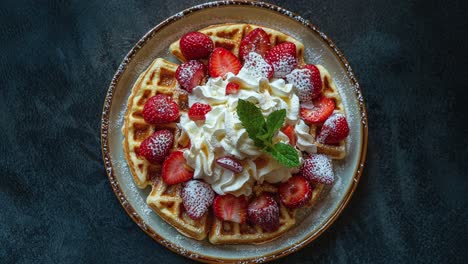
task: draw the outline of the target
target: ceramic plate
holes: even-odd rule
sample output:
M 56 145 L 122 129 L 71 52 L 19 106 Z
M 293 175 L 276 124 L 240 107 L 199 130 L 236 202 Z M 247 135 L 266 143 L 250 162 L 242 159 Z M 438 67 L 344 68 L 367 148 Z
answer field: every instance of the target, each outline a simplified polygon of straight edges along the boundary
M 346 59 L 329 38 L 310 22 L 291 12 L 273 5 L 259 2 L 223 1 L 194 6 L 167 19 L 147 33 L 126 56 L 113 78 L 106 97 L 103 110 L 101 135 L 104 164 L 112 187 L 117 197 L 126 211 L 139 227 L 161 244 L 177 253 L 196 260 L 207 262 L 265 262 L 291 253 L 301 248 L 313 240 L 331 225 L 346 205 L 356 187 L 362 172 L 367 145 L 367 119 L 359 85 Z M 345 160 L 335 163 L 337 182 L 323 194 L 320 202 L 311 210 L 298 216 L 298 224 L 283 236 L 272 242 L 261 245 L 213 245 L 206 241 L 195 241 L 180 234 L 156 215 L 145 202 L 150 189 L 140 190 L 134 183 L 124 157 L 122 144 L 123 138 L 121 130 L 127 101 L 134 83 L 138 77 L 150 64 L 154 59 L 161 57 L 177 63 L 177 59 L 168 52 L 169 44 L 181 37 L 184 33 L 197 30 L 213 24 L 228 23 L 235 22 L 250 23 L 269 27 L 287 33 L 305 44 L 305 58 L 308 63 L 320 64 L 327 68 L 336 83 L 343 100 L 351 131 L 347 141 L 347 156 Z

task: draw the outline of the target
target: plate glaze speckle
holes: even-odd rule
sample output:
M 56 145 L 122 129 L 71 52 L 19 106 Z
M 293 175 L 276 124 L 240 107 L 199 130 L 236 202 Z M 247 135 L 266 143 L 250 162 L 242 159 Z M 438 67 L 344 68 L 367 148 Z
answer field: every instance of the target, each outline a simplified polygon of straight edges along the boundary
M 158 242 L 173 251 L 186 257 L 205 262 L 222 262 L 257 263 L 269 261 L 289 254 L 298 250 L 313 240 L 329 227 L 345 207 L 356 187 L 363 169 L 367 146 L 367 117 L 364 103 L 359 84 L 346 58 L 331 40 L 314 25 L 294 13 L 271 4 L 249 1 L 222 1 L 199 5 L 183 11 L 167 19 L 147 33 L 126 56 L 117 71 L 110 85 L 104 104 L 102 116 L 101 139 L 104 164 L 112 187 L 122 206 L 139 227 Z M 161 57 L 177 63 L 177 59 L 168 52 L 169 44 L 177 40 L 186 32 L 198 30 L 209 25 L 236 22 L 250 23 L 272 28 L 287 33 L 305 44 L 305 58 L 308 63 L 320 64 L 327 68 L 334 80 L 342 97 L 350 127 L 350 135 L 347 141 L 347 157 L 343 161 L 335 162 L 335 169 L 337 180 L 331 188 L 327 189 L 316 206 L 299 214 L 297 225 L 277 240 L 260 245 L 213 245 L 206 241 L 195 241 L 180 234 L 156 215 L 145 202 L 150 189 L 141 190 L 134 184 L 123 153 L 123 136 L 121 131 L 126 105 L 132 86 L 138 77 L 150 64 L 154 59 Z

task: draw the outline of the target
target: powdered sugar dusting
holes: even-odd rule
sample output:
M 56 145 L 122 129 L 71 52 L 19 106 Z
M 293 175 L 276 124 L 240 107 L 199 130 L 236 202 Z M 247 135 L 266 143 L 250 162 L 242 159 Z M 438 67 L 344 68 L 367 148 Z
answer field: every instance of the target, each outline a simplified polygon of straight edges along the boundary
M 331 159 L 327 156 L 322 154 L 313 154 L 307 158 L 304 162 L 300 172 L 303 176 L 309 180 L 324 184 L 331 185 L 334 181 L 334 175 L 332 163 Z
M 292 84 L 293 84 L 296 89 L 297 93 L 298 96 L 301 102 L 306 103 L 311 103 L 313 98 L 313 91 L 315 88 L 313 83 L 311 80 L 311 71 L 307 69 L 296 69 L 286 76 L 287 81 Z
M 264 60 L 262 56 L 257 53 L 253 52 L 251 52 L 246 56 L 245 57 L 245 62 L 243 66 L 243 67 L 247 69 L 252 76 L 256 78 L 263 78 L 261 77 L 267 78 L 271 77 L 273 71 L 273 67 L 267 62 Z
M 345 119 L 346 121 L 346 117 L 343 114 L 339 113 L 334 113 L 326 120 L 317 138 L 317 141 L 323 144 L 326 144 L 327 139 L 331 136 L 338 133 L 338 129 L 339 130 L 337 125 L 340 121 L 341 119 Z
M 191 218 L 199 219 L 206 213 L 213 202 L 215 194 L 210 185 L 201 181 L 196 180 L 192 180 L 184 184 L 181 195 L 183 202 L 184 207 Z
M 238 173 L 242 172 L 243 168 L 242 164 L 236 159 L 232 157 L 226 156 L 224 157 L 218 158 L 216 161 L 217 164 L 222 167 L 230 170 L 236 173 Z
M 168 130 L 162 130 L 155 132 L 149 139 L 149 141 L 148 146 L 154 156 L 163 157 L 163 158 L 167 155 L 168 151 L 172 145 L 173 143 L 173 134 Z
M 269 60 L 272 65 L 274 69 L 274 77 L 279 78 L 284 78 L 288 74 L 295 69 L 297 65 L 297 61 L 295 57 L 289 54 L 284 54 L 276 56 L 275 60 Z
M 193 77 L 194 79 L 196 73 L 200 72 L 203 74 L 205 70 L 206 70 L 204 65 L 200 62 L 195 60 L 191 60 L 189 61 L 184 63 L 180 65 L 177 69 L 176 74 L 176 78 L 182 88 L 183 88 L 189 92 L 193 89 L 192 85 Z

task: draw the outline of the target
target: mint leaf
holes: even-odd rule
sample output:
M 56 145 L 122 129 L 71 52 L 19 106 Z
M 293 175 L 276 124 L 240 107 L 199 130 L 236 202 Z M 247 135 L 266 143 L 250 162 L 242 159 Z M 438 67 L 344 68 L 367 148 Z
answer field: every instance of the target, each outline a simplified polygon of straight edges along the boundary
M 270 154 L 274 158 L 280 163 L 288 168 L 297 167 L 300 165 L 299 157 L 297 152 L 293 147 L 288 144 L 282 143 L 280 142 L 276 144 L 272 147 L 266 149 Z
M 267 131 L 269 136 L 267 140 L 271 142 L 273 137 L 277 130 L 281 128 L 283 126 L 286 115 L 286 110 L 284 109 L 280 109 L 282 110 L 277 110 L 271 113 L 267 118 L 266 123 Z
M 266 127 L 266 123 L 264 118 L 261 112 L 261 110 L 252 103 L 245 100 L 239 99 L 237 107 L 237 113 L 242 124 L 248 133 L 250 138 L 254 140 L 256 146 L 264 148 L 264 140 L 259 139 L 258 135 L 265 133 L 267 131 Z

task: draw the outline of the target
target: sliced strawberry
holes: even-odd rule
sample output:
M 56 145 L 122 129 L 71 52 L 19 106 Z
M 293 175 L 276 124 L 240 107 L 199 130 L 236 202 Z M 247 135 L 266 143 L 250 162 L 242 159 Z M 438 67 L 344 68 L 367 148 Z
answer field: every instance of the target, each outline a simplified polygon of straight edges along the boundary
M 209 112 L 211 111 L 211 106 L 207 104 L 199 103 L 194 103 L 190 108 L 188 114 L 189 118 L 192 120 L 204 120 L 206 119 L 205 115 Z
M 232 171 L 236 173 L 238 173 L 242 172 L 243 168 L 242 164 L 236 159 L 232 157 L 228 156 L 224 156 L 217 159 L 216 158 L 216 163 L 220 166 L 227 169 Z
M 281 184 L 278 190 L 281 202 L 288 208 L 296 208 L 304 205 L 311 197 L 312 192 L 311 187 L 308 181 L 304 177 L 300 176 L 293 176 L 286 182 Z
M 184 56 L 186 60 L 200 59 L 208 57 L 213 50 L 214 45 L 212 40 L 206 35 L 202 33 L 198 32 L 189 32 L 184 35 L 181 39 L 179 44 L 181 51 Z
M 181 87 L 191 93 L 193 88 L 197 86 L 202 82 L 206 75 L 206 66 L 199 61 L 195 60 L 191 60 L 178 66 L 175 76 Z
M 272 65 L 264 60 L 262 56 L 254 52 L 251 52 L 244 57 L 245 61 L 244 60 L 244 65 L 243 67 L 253 76 L 257 78 L 268 78 L 268 79 L 272 77 L 274 72 L 273 67 Z
M 276 231 L 279 227 L 279 207 L 272 195 L 267 193 L 263 193 L 263 194 L 251 201 L 248 207 L 248 218 L 251 223 L 256 224 L 263 228 L 264 230 L 269 232 Z
M 263 56 L 270 50 L 271 46 L 270 38 L 266 32 L 262 28 L 257 28 L 248 33 L 242 40 L 240 44 L 239 51 L 239 57 L 244 61 L 246 54 L 247 56 L 250 52 L 254 52 Z
M 345 139 L 349 134 L 349 128 L 348 124 L 344 115 L 339 113 L 335 113 L 328 118 L 323 125 L 317 138 L 317 141 L 323 144 L 337 144 L 341 141 Z
M 145 121 L 150 124 L 161 124 L 173 122 L 178 119 L 179 115 L 179 109 L 177 103 L 170 96 L 162 94 L 157 94 L 147 100 L 144 106 L 143 111 L 143 116 Z
M 240 88 L 239 84 L 238 84 L 234 82 L 229 82 L 226 87 L 226 95 L 233 94 L 237 94 Z
M 281 130 L 287 137 L 288 135 L 289 140 L 289 144 L 293 146 L 297 145 L 296 144 L 297 138 L 294 130 L 294 126 L 290 125 L 285 125 Z
M 149 137 L 144 140 L 139 147 L 138 154 L 142 156 L 151 163 L 155 164 L 159 164 L 163 162 L 166 157 L 169 153 L 169 151 L 173 145 L 174 137 L 170 130 L 159 130 L 154 133 Z
M 243 223 L 246 221 L 248 202 L 245 196 L 241 196 L 237 197 L 231 194 L 227 194 L 225 195 L 221 195 L 216 197 L 213 203 L 213 207 L 214 213 L 219 219 L 225 221 L 229 221 L 237 223 Z
M 324 122 L 333 112 L 335 108 L 335 103 L 332 99 L 322 96 L 312 101 L 314 107 L 301 107 L 300 112 L 301 118 L 308 124 L 319 124 Z
M 204 182 L 196 180 L 191 180 L 183 184 L 181 191 L 181 196 L 184 207 L 189 217 L 195 220 L 199 219 L 207 212 L 209 208 L 212 204 L 214 200 L 215 194 L 210 185 Z
M 322 82 L 318 68 L 314 65 L 310 64 L 306 65 L 304 69 L 296 69 L 286 76 L 288 82 L 294 85 L 298 93 L 297 94 L 299 98 L 302 103 L 309 103 L 320 95 L 322 91 Z
M 304 160 L 303 166 L 302 164 L 299 174 L 308 180 L 318 183 L 330 185 L 334 182 L 334 174 L 331 159 L 325 155 L 321 154 L 313 154 Z
M 180 151 L 173 151 L 167 158 L 163 163 L 162 172 L 162 178 L 165 183 L 170 185 L 179 183 L 187 181 L 193 178 L 193 169 L 188 166 L 182 152 Z
M 242 66 L 240 61 L 238 59 L 233 53 L 226 49 L 219 47 L 214 49 L 209 59 L 209 73 L 211 77 L 223 77 L 229 72 L 236 74 L 239 72 Z
M 273 67 L 274 71 L 274 77 L 279 78 L 283 78 L 292 71 L 296 68 L 298 63 L 296 57 L 296 47 L 294 43 L 288 42 L 284 42 L 272 48 L 265 56 L 265 60 L 270 63 Z

